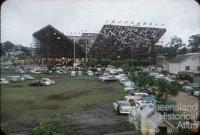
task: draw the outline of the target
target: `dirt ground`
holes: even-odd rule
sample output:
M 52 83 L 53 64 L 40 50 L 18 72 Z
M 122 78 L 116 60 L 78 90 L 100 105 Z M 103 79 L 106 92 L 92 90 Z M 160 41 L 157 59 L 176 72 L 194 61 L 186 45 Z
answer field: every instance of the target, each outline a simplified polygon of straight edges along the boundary
M 110 105 L 99 105 L 93 106 L 86 110 L 80 113 L 75 113 L 71 115 L 66 116 L 68 120 L 69 119 L 71 121 L 69 126 L 74 130 L 75 134 L 80 135 L 101 135 L 106 134 L 113 135 L 117 134 L 122 135 L 133 135 L 135 129 L 133 124 L 128 122 L 128 116 L 126 115 L 117 115 L 113 110 L 112 104 Z
M 58 119 L 62 119 L 66 121 L 68 121 L 68 125 L 65 125 L 72 129 L 74 134 L 77 135 L 129 135 L 133 135 L 134 133 L 135 127 L 134 129 L 134 124 L 130 123 L 129 123 L 127 115 L 118 115 L 113 111 L 112 104 L 108 105 L 96 105 L 92 106 L 81 112 L 68 115 L 61 115 L 57 116 Z M 11 131 L 13 132 L 8 135 L 29 135 L 31 130 L 37 122 L 31 117 L 27 118 L 20 118 L 16 120 L 10 121 L 7 122 L 2 124 L 3 128 L 8 130 L 6 131 Z M 12 127 L 16 127 L 13 130 Z

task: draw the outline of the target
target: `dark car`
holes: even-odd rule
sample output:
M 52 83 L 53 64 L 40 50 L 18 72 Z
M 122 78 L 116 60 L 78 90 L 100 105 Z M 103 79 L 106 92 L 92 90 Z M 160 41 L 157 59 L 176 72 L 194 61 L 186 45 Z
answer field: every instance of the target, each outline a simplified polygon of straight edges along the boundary
M 43 86 L 45 84 L 40 80 L 37 80 L 33 81 L 30 83 L 29 82 L 29 86 Z

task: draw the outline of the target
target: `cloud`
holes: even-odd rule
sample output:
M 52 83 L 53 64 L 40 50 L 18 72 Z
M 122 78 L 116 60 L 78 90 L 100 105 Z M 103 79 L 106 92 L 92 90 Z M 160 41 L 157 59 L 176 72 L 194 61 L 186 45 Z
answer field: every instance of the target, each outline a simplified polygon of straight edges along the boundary
M 53 25 L 57 29 L 66 34 L 68 32 L 81 32 L 81 30 L 87 30 L 88 32 L 92 32 L 99 31 L 107 19 L 110 21 L 115 20 L 122 20 L 123 22 L 127 21 L 144 22 L 156 24 L 157 22 L 160 25 L 164 23 L 167 30 L 165 34 L 161 39 L 167 42 L 171 36 L 176 35 L 182 38 L 184 42 L 187 42 L 189 36 L 193 34 L 196 31 L 200 31 L 200 7 L 195 1 L 191 0 L 123 0 L 124 1 L 118 0 L 19 0 L 21 1 L 13 0 L 8 0 L 2 5 L 1 20 L 1 36 L 2 42 L 8 40 L 12 42 L 17 44 L 21 44 L 26 46 L 30 46 L 32 42 L 32 34 L 36 31 L 49 24 Z

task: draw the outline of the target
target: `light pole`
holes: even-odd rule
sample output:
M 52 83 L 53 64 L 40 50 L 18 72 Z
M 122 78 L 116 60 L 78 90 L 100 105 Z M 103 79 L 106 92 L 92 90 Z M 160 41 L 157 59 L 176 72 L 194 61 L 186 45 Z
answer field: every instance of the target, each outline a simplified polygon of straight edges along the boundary
M 73 38 L 74 50 L 74 67 L 75 65 L 75 39 Z
M 87 36 L 86 38 L 86 63 L 87 61 Z
M 133 68 L 133 43 L 132 45 L 132 70 Z

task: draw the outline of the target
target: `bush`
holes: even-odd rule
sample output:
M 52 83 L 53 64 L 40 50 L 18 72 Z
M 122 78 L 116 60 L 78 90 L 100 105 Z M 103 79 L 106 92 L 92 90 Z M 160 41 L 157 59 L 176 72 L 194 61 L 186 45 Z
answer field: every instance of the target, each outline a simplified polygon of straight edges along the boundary
M 104 66 L 111 65 L 112 64 L 112 60 L 108 59 L 101 59 L 101 64 Z
M 66 127 L 62 126 L 62 124 L 58 122 L 52 121 L 43 121 L 39 123 L 39 125 L 32 130 L 32 134 L 35 135 L 69 135 L 73 133 Z

